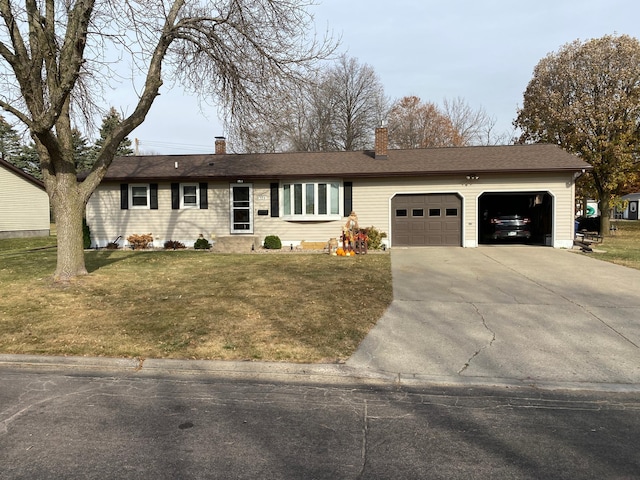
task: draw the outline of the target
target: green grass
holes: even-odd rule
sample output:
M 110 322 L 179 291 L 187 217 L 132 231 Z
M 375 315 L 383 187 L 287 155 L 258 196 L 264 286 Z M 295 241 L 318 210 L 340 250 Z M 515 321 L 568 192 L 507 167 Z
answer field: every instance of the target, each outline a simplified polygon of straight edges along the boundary
M 617 227 L 614 235 L 605 237 L 603 243 L 595 246 L 596 250 L 601 250 L 605 253 L 596 252 L 588 254 L 596 258 L 640 270 L 640 221 L 626 221 L 618 220 L 611 223 Z
M 391 302 L 392 296 L 389 254 L 375 254 L 346 258 L 315 254 L 265 254 L 227 255 L 196 251 L 91 251 L 85 253 L 89 274 L 63 286 L 52 283 L 51 276 L 55 268 L 55 258 L 54 237 L 48 239 L 0 240 L 0 353 L 162 358 L 230 359 L 303 362 L 336 362 L 348 358 Z

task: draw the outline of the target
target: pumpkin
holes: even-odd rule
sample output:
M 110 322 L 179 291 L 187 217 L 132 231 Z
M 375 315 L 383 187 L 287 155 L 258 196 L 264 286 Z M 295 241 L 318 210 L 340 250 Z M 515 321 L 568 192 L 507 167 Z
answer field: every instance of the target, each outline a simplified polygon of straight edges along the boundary
M 345 254 L 344 249 L 340 247 L 336 250 L 336 254 L 339 256 L 344 256 Z

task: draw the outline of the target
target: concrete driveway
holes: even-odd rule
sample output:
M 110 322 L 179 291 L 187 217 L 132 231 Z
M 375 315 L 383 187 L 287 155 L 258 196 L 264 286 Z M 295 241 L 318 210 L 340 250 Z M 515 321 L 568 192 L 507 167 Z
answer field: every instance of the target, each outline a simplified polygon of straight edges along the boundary
M 401 249 L 395 248 L 391 251 L 394 299 L 390 307 L 346 364 L 355 368 L 376 370 L 406 378 L 436 381 L 512 381 L 528 383 L 561 383 L 640 384 L 640 271 L 602 262 L 575 252 L 544 247 L 512 246 L 487 246 L 473 249 L 437 247 Z

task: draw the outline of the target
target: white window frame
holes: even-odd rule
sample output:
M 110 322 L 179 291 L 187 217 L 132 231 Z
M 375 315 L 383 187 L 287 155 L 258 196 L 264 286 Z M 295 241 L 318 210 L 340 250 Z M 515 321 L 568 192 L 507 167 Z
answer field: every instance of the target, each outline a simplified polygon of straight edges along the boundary
M 179 192 L 180 200 L 180 209 L 198 209 L 200 205 L 200 198 L 199 183 L 181 183 L 179 187 L 180 188 Z M 195 187 L 195 204 L 185 204 L 185 196 L 184 187 Z
M 280 208 L 283 220 L 296 221 L 328 221 L 341 220 L 342 216 L 343 202 L 343 184 L 340 180 L 330 179 L 314 180 L 309 179 L 297 181 L 282 182 L 280 186 L 281 197 L 280 204 Z M 319 185 L 326 184 L 326 213 L 319 213 Z M 299 207 L 301 208 L 300 213 L 295 213 L 296 201 L 295 203 L 296 191 L 295 185 L 300 185 L 299 190 L 301 195 Z M 332 185 L 337 185 L 337 203 L 332 214 Z M 313 197 L 313 206 L 307 202 L 309 192 L 311 193 L 310 187 L 312 187 Z M 284 197 L 288 194 L 289 198 Z M 287 213 L 287 206 L 289 210 Z
M 150 184 L 129 184 L 129 209 L 150 209 Z M 134 197 L 133 193 L 135 188 L 139 188 L 144 187 L 146 191 L 146 205 L 134 205 Z

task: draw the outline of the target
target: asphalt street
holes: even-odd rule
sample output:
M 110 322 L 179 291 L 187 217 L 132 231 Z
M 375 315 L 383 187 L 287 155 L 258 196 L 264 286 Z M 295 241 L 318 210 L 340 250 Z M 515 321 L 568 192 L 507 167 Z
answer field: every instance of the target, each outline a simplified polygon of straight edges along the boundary
M 376 386 L 354 382 L 337 384 L 235 380 L 214 375 L 161 372 L 146 376 L 130 369 L 53 368 L 40 365 L 18 367 L 5 365 L 0 370 L 0 479 L 438 479 L 475 479 L 498 478 L 521 479 L 637 479 L 640 466 L 637 446 L 640 442 L 640 399 L 636 393 L 552 391 L 518 387 L 428 387 Z

